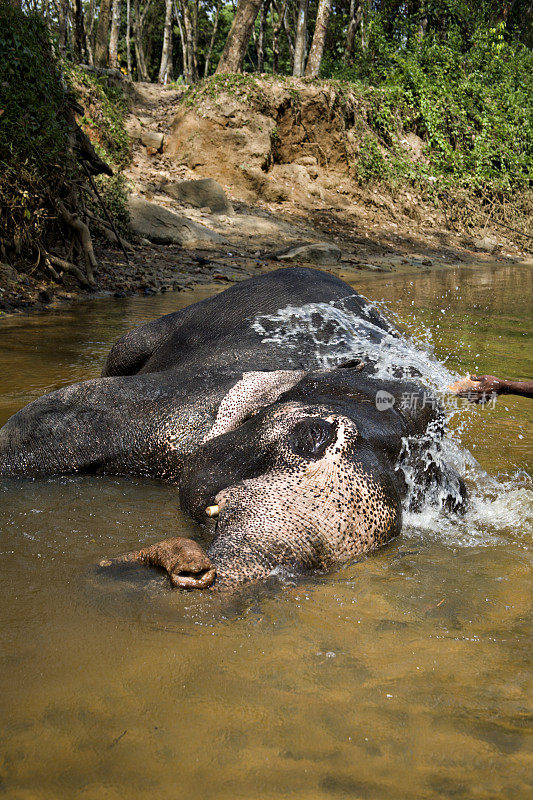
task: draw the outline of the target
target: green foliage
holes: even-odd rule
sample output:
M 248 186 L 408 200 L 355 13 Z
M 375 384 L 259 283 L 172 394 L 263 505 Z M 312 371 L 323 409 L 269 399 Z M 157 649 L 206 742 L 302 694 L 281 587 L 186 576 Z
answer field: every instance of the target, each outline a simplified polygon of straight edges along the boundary
M 36 168 L 43 174 L 54 175 L 57 169 L 56 162 L 64 156 L 68 141 L 68 123 L 62 110 L 66 104 L 69 95 L 62 79 L 58 63 L 52 54 L 45 23 L 38 15 L 26 16 L 12 6 L 0 1 L 0 107 L 2 111 L 0 118 L 0 157 L 4 163 L 16 161 L 30 168 Z
M 66 73 L 86 112 L 80 122 L 100 156 L 106 161 L 117 167 L 122 167 L 128 164 L 131 158 L 131 143 L 124 124 L 124 119 L 127 108 L 127 103 L 122 89 L 110 84 L 107 77 L 97 75 L 78 66 L 67 62 L 65 66 Z
M 360 47 L 351 68 L 326 67 L 332 75 L 373 85 L 381 90 L 374 95 L 368 121 L 383 142 L 393 149 L 399 126 L 420 136 L 426 144 L 426 154 L 433 174 L 444 184 L 453 184 L 490 193 L 521 191 L 531 187 L 531 169 L 533 150 L 533 53 L 523 45 L 506 39 L 503 24 L 490 27 L 479 25 L 466 36 L 459 24 L 447 27 L 444 36 L 438 32 L 426 33 L 424 38 L 404 27 L 404 39 L 387 33 L 381 17 L 377 14 L 369 23 L 368 44 L 364 50 Z M 396 162 L 397 175 L 408 173 L 406 161 L 393 152 L 390 159 Z M 411 177 L 417 171 L 410 165 Z
M 355 168 L 358 180 L 362 183 L 386 181 L 390 180 L 392 173 L 391 164 L 386 158 L 379 145 L 375 137 L 367 134 L 361 142 L 359 155 L 355 164 Z
M 261 98 L 261 92 L 258 83 L 254 76 L 246 73 L 240 74 L 227 74 L 221 74 L 213 75 L 190 87 L 181 102 L 186 106 L 197 107 L 207 98 L 215 99 L 221 94 L 227 94 L 233 96 L 242 98 L 243 100 L 252 102 Z
M 0 0 L 0 204 L 3 209 L 0 219 L 0 240 L 10 244 L 18 251 L 33 240 L 36 231 L 42 230 L 46 223 L 49 211 L 46 199 L 51 187 L 60 187 L 72 166 L 69 154 L 68 89 L 62 78 L 59 63 L 53 54 L 45 22 L 36 14 L 24 15 L 20 10 Z
M 0 0 L 0 207 L 0 243 L 9 254 L 36 261 L 37 248 L 57 239 L 61 224 L 57 219 L 57 201 L 61 200 L 75 213 L 80 199 L 75 185 L 86 180 L 72 153 L 71 137 L 74 127 L 74 101 L 81 101 L 88 111 L 82 122 L 103 159 L 119 166 L 129 161 L 129 141 L 124 128 L 125 101 L 120 90 L 108 87 L 106 82 L 76 67 L 61 63 L 55 54 L 44 20 L 36 14 L 25 14 Z M 123 229 L 127 226 L 124 180 L 119 176 L 97 179 L 102 195 Z
M 122 173 L 118 172 L 112 176 L 102 175 L 96 176 L 94 180 L 100 195 L 120 235 L 125 238 L 129 238 L 131 233 L 130 228 L 130 219 L 127 204 L 129 189 L 127 181 Z M 103 214 L 100 204 L 94 199 L 90 199 L 88 203 L 88 210 L 97 216 L 103 219 Z

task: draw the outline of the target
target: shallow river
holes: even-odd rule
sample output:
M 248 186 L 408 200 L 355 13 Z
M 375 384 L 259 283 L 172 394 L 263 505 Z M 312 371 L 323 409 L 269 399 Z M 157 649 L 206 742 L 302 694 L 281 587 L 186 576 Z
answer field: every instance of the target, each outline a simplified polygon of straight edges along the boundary
M 251 590 L 231 601 L 207 594 L 169 591 L 164 577 L 148 574 L 140 585 L 101 579 L 92 569 L 99 559 L 172 534 L 195 535 L 192 525 L 179 513 L 175 488 L 126 478 L 85 477 L 0 482 L 2 589 L 0 600 L 0 795 L 12 798 L 78 798 L 100 800 L 157 798 L 297 798 L 316 800 L 335 798 L 523 798 L 531 796 L 528 700 L 531 633 L 529 576 L 532 509 L 533 401 L 504 396 L 493 408 L 452 409 L 450 450 L 472 488 L 471 509 L 461 523 L 427 512 L 408 518 L 403 535 L 386 548 L 333 574 Z M 356 286 L 370 299 L 384 301 L 394 316 L 453 373 L 486 372 L 516 378 L 533 377 L 532 317 L 533 271 L 527 267 L 498 265 L 407 275 L 362 275 Z M 122 300 L 99 300 L 55 313 L 0 320 L 0 424 L 25 403 L 56 387 L 98 375 L 109 345 L 128 328 L 207 295 L 206 291 Z

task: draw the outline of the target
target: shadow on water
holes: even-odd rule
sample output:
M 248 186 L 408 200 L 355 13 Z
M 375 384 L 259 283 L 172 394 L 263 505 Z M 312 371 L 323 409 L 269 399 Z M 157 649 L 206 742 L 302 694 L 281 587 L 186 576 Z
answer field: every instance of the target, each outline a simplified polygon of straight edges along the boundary
M 142 569 L 112 580 L 98 572 L 98 560 L 171 535 L 197 536 L 198 531 L 179 511 L 176 487 L 120 477 L 76 477 L 0 482 L 0 517 L 3 590 L 0 599 L 1 758 L 0 788 L 12 798 L 151 798 L 156 796 L 207 798 L 443 798 L 503 798 L 528 796 L 527 701 L 531 631 L 530 578 L 532 402 L 502 397 L 494 409 L 451 409 L 450 455 L 459 460 L 473 491 L 473 504 L 464 522 L 428 513 L 407 518 L 403 535 L 381 550 L 332 574 L 278 580 L 231 596 L 169 590 L 165 576 Z M 368 297 L 384 303 L 399 324 L 452 374 L 473 370 L 523 378 L 532 376 L 531 320 L 532 272 L 526 267 L 484 267 L 421 274 L 362 277 L 357 288 Z M 66 383 L 97 375 L 111 342 L 130 327 L 192 301 L 191 294 L 119 301 L 98 301 L 63 313 L 2 320 L 0 362 L 0 422 L 34 397 Z

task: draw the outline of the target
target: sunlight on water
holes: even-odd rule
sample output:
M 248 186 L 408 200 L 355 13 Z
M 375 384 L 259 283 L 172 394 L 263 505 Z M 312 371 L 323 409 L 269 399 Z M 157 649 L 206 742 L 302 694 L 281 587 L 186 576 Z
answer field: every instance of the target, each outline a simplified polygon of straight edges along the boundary
M 105 579 L 94 566 L 101 559 L 171 535 L 198 536 L 198 531 L 179 511 L 176 487 L 127 478 L 72 476 L 54 479 L 0 482 L 2 589 L 0 597 L 0 788 L 10 800 L 199 798 L 258 798 L 407 800 L 411 799 L 505 800 L 530 796 L 528 736 L 531 731 L 527 694 L 530 678 L 531 614 L 530 559 L 533 402 L 506 396 L 492 408 L 464 407 L 449 410 L 451 431 L 443 452 L 470 485 L 470 507 L 463 521 L 426 507 L 418 514 L 406 512 L 404 533 L 387 547 L 330 574 L 255 587 L 232 597 L 170 591 L 163 575 L 142 570 L 117 580 Z M 422 347 L 423 353 L 403 344 L 406 366 L 419 368 L 432 388 L 441 388 L 454 377 L 470 370 L 518 378 L 532 377 L 531 317 L 532 271 L 524 266 L 490 265 L 424 274 L 361 276 L 356 287 Z M 197 293 L 93 302 L 57 312 L 0 320 L 0 423 L 35 396 L 71 382 L 97 376 L 111 343 L 129 328 L 206 296 L 206 290 Z M 345 349 L 355 327 L 338 308 L 334 311 L 338 348 Z M 402 355 L 395 340 L 382 360 L 387 371 Z

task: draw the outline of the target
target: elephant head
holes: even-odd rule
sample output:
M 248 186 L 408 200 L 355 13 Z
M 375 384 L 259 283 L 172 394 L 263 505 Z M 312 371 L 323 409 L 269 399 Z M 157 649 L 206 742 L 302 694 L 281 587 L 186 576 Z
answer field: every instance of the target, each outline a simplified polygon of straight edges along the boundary
M 434 412 L 423 407 L 413 419 L 393 406 L 381 412 L 374 402 L 382 382 L 351 375 L 349 371 L 299 374 L 300 380 L 271 403 L 252 413 L 248 419 L 226 417 L 224 430 L 209 437 L 187 458 L 180 477 L 180 504 L 194 519 L 210 528 L 213 538 L 206 554 L 216 572 L 216 585 L 223 587 L 263 579 L 281 569 L 290 572 L 332 568 L 381 545 L 399 533 L 402 519 L 402 497 L 406 489 L 400 472 L 396 468 L 404 437 L 425 428 Z M 205 563 L 199 576 L 201 589 L 205 586 Z M 405 385 L 387 384 L 398 395 Z

